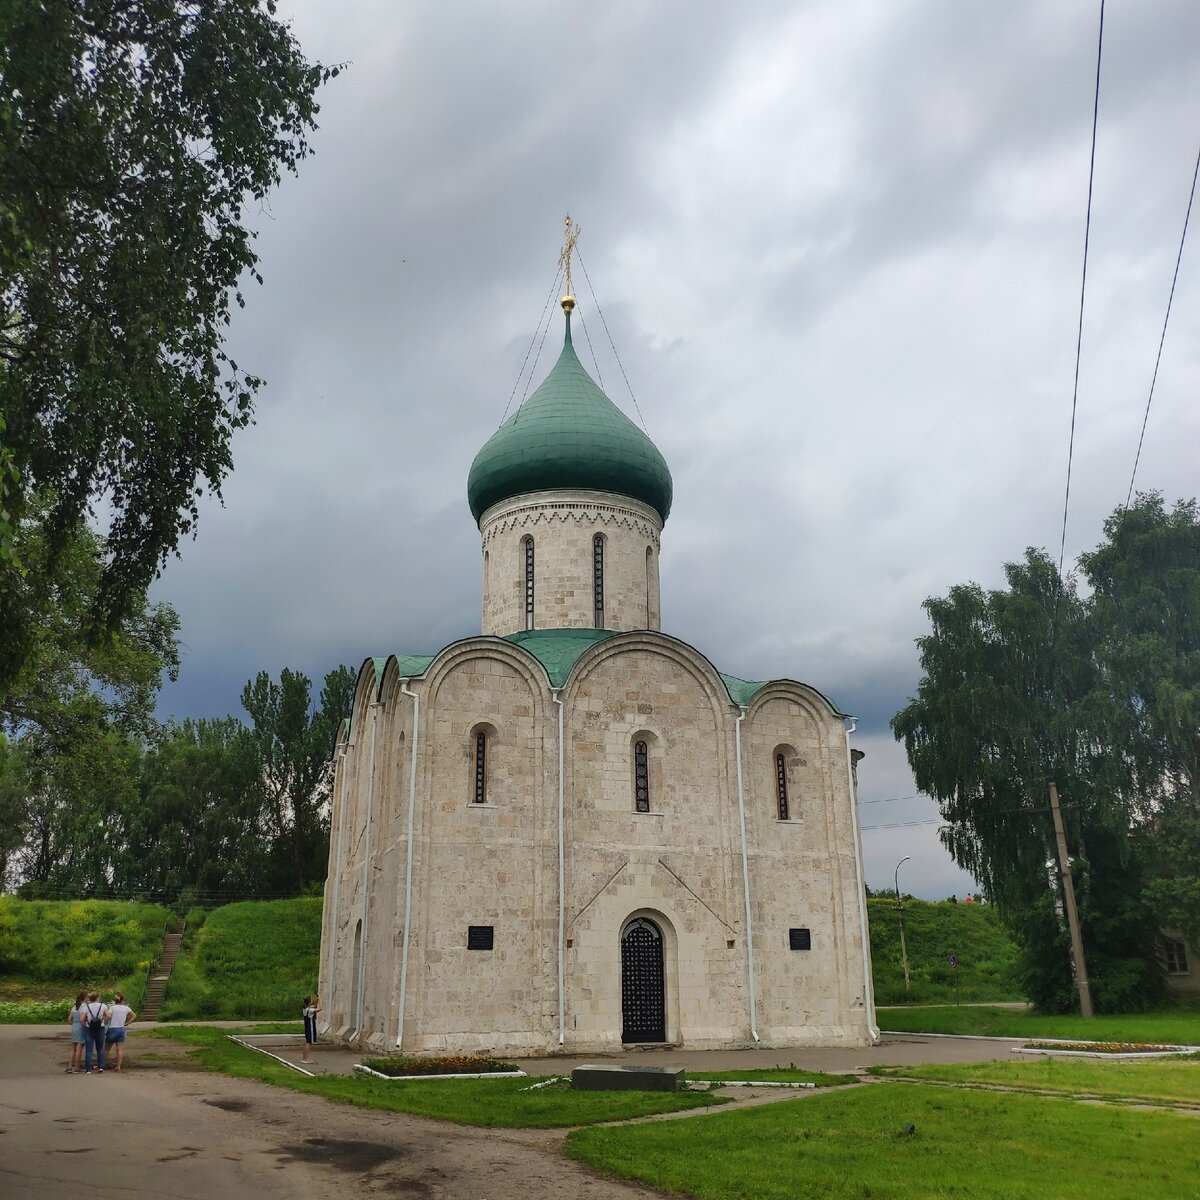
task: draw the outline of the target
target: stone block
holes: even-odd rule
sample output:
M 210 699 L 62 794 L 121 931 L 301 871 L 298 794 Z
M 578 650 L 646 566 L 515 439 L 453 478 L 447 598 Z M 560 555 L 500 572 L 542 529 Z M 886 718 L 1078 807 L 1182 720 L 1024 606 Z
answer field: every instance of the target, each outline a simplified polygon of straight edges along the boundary
M 584 1065 L 572 1070 L 572 1086 L 587 1090 L 618 1090 L 679 1091 L 684 1081 L 684 1070 L 664 1067 L 644 1066 Z

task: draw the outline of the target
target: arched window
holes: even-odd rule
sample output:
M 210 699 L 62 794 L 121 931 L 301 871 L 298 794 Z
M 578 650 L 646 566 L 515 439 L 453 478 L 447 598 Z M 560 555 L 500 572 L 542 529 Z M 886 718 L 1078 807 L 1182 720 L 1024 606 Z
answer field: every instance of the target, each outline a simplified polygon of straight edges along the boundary
M 477 729 L 473 736 L 473 766 L 474 764 L 472 802 L 476 804 L 483 804 L 487 802 L 487 732 L 483 729 Z
M 784 752 L 777 752 L 775 756 L 775 769 L 778 819 L 782 821 L 789 821 L 789 802 L 786 758 Z
M 524 591 L 525 629 L 530 630 L 534 628 L 534 541 L 531 536 L 527 536 L 522 539 Z
M 596 628 L 604 628 L 604 536 L 598 533 L 593 539 L 593 582 L 594 604 L 594 623 Z
M 645 813 L 650 812 L 649 759 L 647 742 L 639 739 L 634 746 L 634 779 L 635 811 Z

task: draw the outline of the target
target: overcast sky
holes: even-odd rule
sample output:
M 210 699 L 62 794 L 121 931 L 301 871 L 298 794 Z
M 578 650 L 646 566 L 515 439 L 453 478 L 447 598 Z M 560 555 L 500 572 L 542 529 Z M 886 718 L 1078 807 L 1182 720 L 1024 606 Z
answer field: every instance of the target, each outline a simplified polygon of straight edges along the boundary
M 267 380 L 254 425 L 234 441 L 235 473 L 154 590 L 181 612 L 185 666 L 160 705 L 167 717 L 240 715 L 240 687 L 259 669 L 301 668 L 317 681 L 334 666 L 392 652 L 428 653 L 480 629 L 480 547 L 464 491 L 471 458 L 501 421 L 554 278 L 565 212 L 575 217 L 595 298 L 577 269 L 575 290 L 607 394 L 637 419 L 596 309 L 599 302 L 649 432 L 672 468 L 676 501 L 662 541 L 663 626 L 737 676 L 801 678 L 858 716 L 863 837 L 871 886 L 890 886 L 898 861 L 903 889 L 934 899 L 973 888 L 937 844 L 935 805 L 919 796 L 886 722 L 916 688 L 923 599 L 971 579 L 988 587 L 1031 544 L 1058 553 L 1067 458 L 1099 6 L 1079 0 L 834 0 L 828 3 L 436 3 L 281 1 L 309 58 L 352 65 L 322 91 L 315 157 L 252 214 L 265 285 L 251 288 L 230 334 L 234 359 Z M 1109 0 L 1106 18 L 1094 203 L 1067 559 L 1099 542 L 1102 521 L 1126 496 L 1200 137 L 1200 6 L 1193 0 Z M 1197 494 L 1200 266 L 1194 243 L 1185 253 L 1137 481 L 1174 499 Z M 556 319 L 535 372 L 534 386 L 554 361 L 562 337 Z M 580 359 L 597 370 L 577 330 Z

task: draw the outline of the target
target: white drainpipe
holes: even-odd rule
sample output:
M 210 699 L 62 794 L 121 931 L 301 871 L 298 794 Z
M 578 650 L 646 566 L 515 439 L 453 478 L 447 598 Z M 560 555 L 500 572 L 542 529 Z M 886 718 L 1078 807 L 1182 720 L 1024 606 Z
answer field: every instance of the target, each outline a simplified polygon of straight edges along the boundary
M 362 1020 L 369 911 L 370 847 L 373 816 L 373 794 L 375 771 L 379 701 L 372 703 L 371 748 L 369 766 L 364 852 L 362 915 L 362 931 L 359 946 L 359 960 L 357 976 L 357 1009 L 354 1015 L 355 1027 L 350 1040 L 357 1040 L 362 1030 Z
M 565 1045 L 565 980 L 564 969 L 565 947 L 565 846 L 564 813 L 564 706 L 561 700 L 561 689 L 552 689 L 552 700 L 558 707 L 558 785 L 557 806 L 558 828 L 558 957 L 557 967 L 559 1046 Z
M 415 806 L 419 736 L 420 702 L 418 694 L 408 689 L 409 679 L 401 679 L 401 694 L 413 700 L 413 729 L 410 748 L 410 772 L 407 822 L 405 890 L 400 989 L 396 1044 L 397 1049 L 402 1046 L 404 1029 L 412 902 L 414 812 Z
M 329 984 L 328 1005 L 331 1019 L 335 1004 L 334 998 L 337 976 L 335 964 L 337 944 L 339 933 L 340 884 L 341 876 L 343 836 L 345 812 L 346 777 L 348 773 L 347 756 L 347 745 L 342 745 L 338 751 L 340 775 L 337 796 L 338 819 L 332 879 L 333 887 L 331 914 L 328 976 Z
M 736 767 L 737 789 L 744 891 L 745 927 L 750 1023 L 751 1034 L 755 1042 L 760 1041 L 756 1017 L 756 992 L 748 857 L 742 760 L 741 727 L 747 711 L 745 707 L 741 707 L 735 725 Z
M 849 724 L 845 731 L 848 792 L 851 812 L 854 841 L 856 878 L 863 960 L 864 992 L 868 1023 L 868 1032 L 874 1044 L 880 1041 L 880 1031 L 877 1025 L 873 988 L 870 953 L 869 927 L 865 902 L 864 876 L 856 790 L 854 780 L 850 738 L 857 728 L 857 718 L 848 717 Z

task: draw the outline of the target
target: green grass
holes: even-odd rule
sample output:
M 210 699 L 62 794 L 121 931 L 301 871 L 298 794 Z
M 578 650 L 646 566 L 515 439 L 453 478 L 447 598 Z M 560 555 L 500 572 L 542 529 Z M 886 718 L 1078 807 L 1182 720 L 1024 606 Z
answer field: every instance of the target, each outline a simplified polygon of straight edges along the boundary
M 189 912 L 184 951 L 174 968 L 161 1016 L 164 1021 L 197 1018 L 231 1020 L 276 1019 L 298 1016 L 303 996 L 316 991 L 322 902 L 320 897 L 229 904 L 205 914 Z
M 857 1075 L 833 1074 L 805 1070 L 789 1066 L 758 1069 L 747 1069 L 727 1071 L 686 1071 L 686 1080 L 719 1082 L 725 1080 L 803 1083 L 810 1083 L 817 1087 L 832 1087 L 857 1082 Z
M 1200 1127 L 1194 1117 L 1083 1105 L 1069 1100 L 884 1083 L 689 1121 L 575 1131 L 567 1137 L 568 1154 L 593 1166 L 699 1200 L 794 1200 L 798 1198 L 916 1200 L 947 1196 L 960 1200 L 1117 1200 L 1152 1196 L 1159 1200 L 1194 1200 L 1200 1171 Z M 910 1137 L 901 1132 L 910 1122 L 916 1129 Z
M 952 953 L 958 956 L 959 997 L 963 1002 L 1019 999 L 1019 990 L 1015 981 L 1016 947 L 991 906 L 906 899 L 904 903 L 905 938 L 910 968 L 911 993 L 905 993 L 897 911 L 894 898 L 872 898 L 867 901 L 876 999 L 877 1004 L 954 1002 L 954 971 L 948 963 Z
M 1200 1010 L 1180 1004 L 1154 1013 L 1100 1015 L 1087 1020 L 1077 1015 L 1044 1016 L 1024 1011 L 985 1007 L 931 1007 L 878 1012 L 879 1027 L 894 1032 L 931 1032 L 1030 1039 L 1043 1038 L 1183 1044 L 1200 1044 Z
M 465 1125 L 513 1128 L 557 1128 L 632 1118 L 662 1112 L 674 1112 L 724 1102 L 700 1092 L 598 1092 L 574 1090 L 567 1081 L 528 1091 L 537 1079 L 524 1078 L 510 1079 L 387 1081 L 359 1075 L 306 1077 L 228 1040 L 227 1032 L 264 1032 L 260 1027 L 236 1031 L 184 1025 L 152 1031 L 154 1035 L 189 1044 L 205 1069 L 264 1082 L 348 1104 L 419 1115 Z
M 1105 1097 L 1200 1104 L 1200 1058 L 1148 1060 L 1110 1060 L 1050 1058 L 1021 1059 L 1012 1061 L 965 1064 L 942 1064 L 888 1069 L 889 1073 L 911 1078 L 1101 1095 Z
M 65 901 L 27 901 L 0 895 L 0 1023 L 41 1023 L 48 1020 L 63 1020 L 76 993 L 84 987 L 95 988 L 106 995 L 121 989 L 135 1008 L 139 1003 L 147 969 L 160 950 L 163 926 L 171 914 L 157 905 L 93 900 Z

